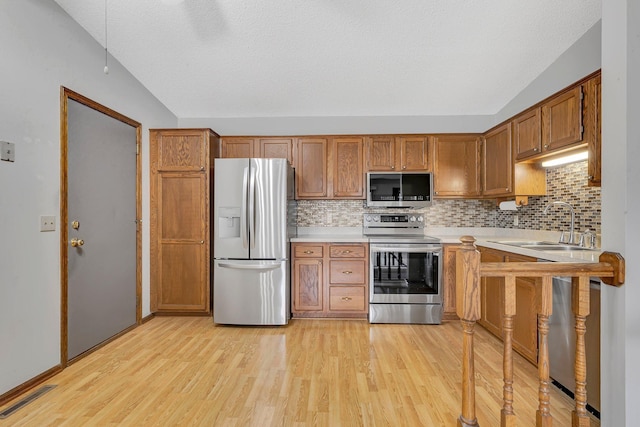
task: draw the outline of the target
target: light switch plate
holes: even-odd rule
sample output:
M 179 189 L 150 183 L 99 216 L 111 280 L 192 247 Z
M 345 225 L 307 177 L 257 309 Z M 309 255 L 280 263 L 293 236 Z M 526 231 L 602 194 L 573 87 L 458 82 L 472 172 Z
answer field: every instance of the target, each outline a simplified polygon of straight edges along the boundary
M 10 142 L 0 141 L 0 160 L 8 161 L 10 162 L 14 162 L 15 160 L 15 144 Z
M 50 231 L 55 231 L 55 225 L 56 217 L 54 216 L 41 216 L 40 219 L 40 230 L 41 232 Z

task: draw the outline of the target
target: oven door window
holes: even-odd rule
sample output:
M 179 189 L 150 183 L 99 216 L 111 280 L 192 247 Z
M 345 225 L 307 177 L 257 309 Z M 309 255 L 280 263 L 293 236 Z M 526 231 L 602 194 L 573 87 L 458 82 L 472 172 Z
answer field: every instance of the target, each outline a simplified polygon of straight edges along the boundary
M 379 250 L 372 253 L 371 268 L 372 286 L 371 293 L 371 302 L 437 302 L 441 301 L 439 273 L 440 263 L 439 252 L 418 252 L 398 249 L 400 250 Z

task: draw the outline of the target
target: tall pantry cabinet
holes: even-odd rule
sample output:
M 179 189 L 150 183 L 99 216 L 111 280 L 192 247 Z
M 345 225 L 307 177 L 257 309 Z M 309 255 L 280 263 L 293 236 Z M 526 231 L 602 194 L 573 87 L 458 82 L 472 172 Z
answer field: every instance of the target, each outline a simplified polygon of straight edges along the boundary
M 214 160 L 219 151 L 219 136 L 209 129 L 150 129 L 150 268 L 151 272 L 150 295 L 151 311 L 158 314 L 201 314 L 206 315 L 211 313 L 211 287 L 212 281 L 210 265 L 211 231 L 210 221 L 213 201 L 212 197 Z

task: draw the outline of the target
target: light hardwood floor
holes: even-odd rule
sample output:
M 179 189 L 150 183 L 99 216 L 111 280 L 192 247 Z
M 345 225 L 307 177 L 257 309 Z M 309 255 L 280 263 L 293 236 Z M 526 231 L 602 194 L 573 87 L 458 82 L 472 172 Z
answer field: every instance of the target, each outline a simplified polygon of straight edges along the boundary
M 234 327 L 214 325 L 210 317 L 157 317 L 75 363 L 46 383 L 58 386 L 1 422 L 0 426 L 278 426 L 455 426 L 460 413 L 461 333 L 459 322 L 451 321 L 441 325 L 372 325 L 363 320 L 293 320 L 287 327 Z M 478 421 L 482 427 L 499 426 L 502 391 L 502 343 L 478 326 L 475 342 Z M 535 367 L 516 354 L 514 358 L 515 406 L 519 426 L 534 426 L 538 392 Z M 555 426 L 570 426 L 571 401 L 552 386 L 552 410 Z

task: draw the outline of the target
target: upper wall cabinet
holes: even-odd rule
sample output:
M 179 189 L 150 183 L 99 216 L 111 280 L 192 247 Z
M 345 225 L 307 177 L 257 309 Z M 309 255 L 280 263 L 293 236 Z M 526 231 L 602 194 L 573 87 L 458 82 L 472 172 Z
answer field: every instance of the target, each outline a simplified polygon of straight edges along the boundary
M 294 156 L 293 152 L 294 148 L 293 138 L 279 137 L 260 137 L 256 138 L 248 137 L 224 137 L 221 142 L 221 157 L 226 158 L 249 158 L 253 157 L 260 158 L 287 158 L 291 164 L 293 164 Z
M 578 86 L 566 92 L 554 97 L 542 105 L 542 147 L 544 152 L 556 150 L 570 146 L 574 144 L 583 142 L 582 107 L 583 96 L 582 85 Z
M 477 197 L 481 194 L 480 179 L 480 135 L 440 135 L 433 137 L 434 155 L 434 193 L 436 197 Z
M 589 80 L 586 85 L 585 98 L 585 105 L 587 109 L 585 124 L 585 137 L 588 141 L 588 186 L 601 186 L 601 75 L 597 76 Z
M 295 179 L 296 183 L 296 198 L 301 199 L 328 198 L 328 161 L 329 139 L 320 137 L 311 137 L 309 138 L 297 138 L 296 143 Z
M 534 108 L 519 115 L 512 120 L 513 136 L 516 153 L 516 160 L 519 160 L 538 155 L 541 153 L 542 142 L 541 141 L 541 112 L 540 108 Z
M 365 195 L 364 188 L 364 169 L 363 165 L 364 161 L 364 138 L 360 137 L 334 137 L 332 140 L 332 147 L 331 164 L 333 171 L 330 185 L 333 198 L 364 199 Z
M 483 138 L 483 149 L 481 173 L 482 177 L 482 193 L 486 196 L 505 196 L 513 193 L 513 178 L 514 170 L 513 166 L 512 133 L 510 123 L 506 123 L 486 133 Z
M 429 138 L 425 135 L 408 135 L 404 136 L 382 135 L 368 137 L 366 143 L 366 163 L 367 171 L 422 171 L 431 170 L 431 163 L 429 145 Z

